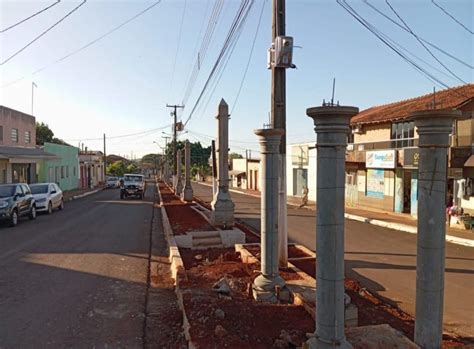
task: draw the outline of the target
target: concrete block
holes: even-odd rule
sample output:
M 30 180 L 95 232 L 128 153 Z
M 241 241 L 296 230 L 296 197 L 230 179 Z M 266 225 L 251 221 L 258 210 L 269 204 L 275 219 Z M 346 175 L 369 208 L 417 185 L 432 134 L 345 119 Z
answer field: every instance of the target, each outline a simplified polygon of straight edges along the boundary
M 241 229 L 235 228 L 231 230 L 221 230 L 220 233 L 221 238 L 223 246 L 226 247 L 233 247 L 237 244 L 244 244 L 245 242 L 245 233 L 240 230 Z
M 178 247 L 187 248 L 192 248 L 193 246 L 193 239 L 191 235 L 175 235 L 174 238 L 176 242 Z

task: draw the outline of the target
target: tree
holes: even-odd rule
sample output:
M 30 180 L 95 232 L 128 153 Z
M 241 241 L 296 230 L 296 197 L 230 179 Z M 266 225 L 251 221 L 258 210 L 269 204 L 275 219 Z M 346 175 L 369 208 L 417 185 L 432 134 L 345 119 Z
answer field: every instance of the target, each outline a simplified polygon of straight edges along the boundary
M 144 164 L 156 166 L 160 163 L 161 163 L 161 159 L 162 155 L 158 154 L 150 153 L 152 154 L 148 154 L 142 157 L 141 162 L 141 164 Z
M 238 153 L 233 152 L 229 154 L 229 161 L 232 161 L 232 159 L 242 159 L 243 157 L 242 155 Z
M 41 146 L 43 146 L 45 142 L 63 145 L 70 145 L 61 139 L 54 137 L 54 132 L 50 129 L 48 125 L 42 122 L 40 123 L 36 122 L 36 145 Z
M 129 164 L 126 168 L 126 172 L 129 173 L 133 173 L 137 172 L 138 168 L 138 166 L 134 163 Z
M 52 142 L 54 135 L 53 131 L 50 129 L 48 125 L 42 122 L 40 123 L 36 122 L 36 145 L 42 146 L 46 142 Z
M 107 173 L 111 175 L 116 176 L 122 177 L 127 170 L 127 168 L 123 162 L 121 161 L 115 161 L 107 166 Z

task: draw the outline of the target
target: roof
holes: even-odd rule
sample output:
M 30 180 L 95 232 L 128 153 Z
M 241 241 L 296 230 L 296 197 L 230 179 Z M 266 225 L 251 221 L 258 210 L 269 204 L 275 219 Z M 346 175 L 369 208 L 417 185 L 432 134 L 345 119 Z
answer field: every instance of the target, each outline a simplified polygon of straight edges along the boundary
M 46 159 L 55 159 L 58 157 L 54 154 L 48 153 L 41 149 L 37 148 L 8 147 L 2 146 L 0 148 L 0 158 L 4 159 L 17 158 L 23 158 Z
M 362 111 L 351 119 L 351 124 L 369 124 L 403 120 L 408 118 L 411 113 L 416 111 L 429 109 L 429 107 L 433 101 L 433 92 L 425 95 L 397 102 L 379 106 L 372 107 Z M 436 107 L 439 109 L 457 109 L 459 108 L 474 98 L 474 84 L 467 84 L 462 86 L 452 88 L 440 91 L 436 91 L 435 95 Z

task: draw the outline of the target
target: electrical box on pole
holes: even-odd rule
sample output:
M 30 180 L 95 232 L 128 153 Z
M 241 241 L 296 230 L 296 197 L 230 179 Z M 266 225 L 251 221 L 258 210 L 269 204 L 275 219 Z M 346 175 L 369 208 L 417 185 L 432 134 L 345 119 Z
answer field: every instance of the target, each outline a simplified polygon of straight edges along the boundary
M 271 69 L 272 67 L 279 68 L 296 68 L 292 61 L 293 61 L 293 37 L 289 36 L 277 36 L 272 46 L 268 51 L 267 60 L 268 58 L 268 69 Z

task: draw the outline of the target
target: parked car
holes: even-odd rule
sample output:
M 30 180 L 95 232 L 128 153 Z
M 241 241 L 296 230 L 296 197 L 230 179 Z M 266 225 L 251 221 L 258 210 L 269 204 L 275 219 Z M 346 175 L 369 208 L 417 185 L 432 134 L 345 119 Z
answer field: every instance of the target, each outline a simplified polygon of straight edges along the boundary
M 117 177 L 108 177 L 106 181 L 106 188 L 112 188 L 114 189 L 119 187 L 119 178 Z
M 36 203 L 34 198 L 28 185 L 20 183 L 22 184 L 6 184 L 0 185 L 0 220 L 9 222 L 10 226 L 17 226 L 19 217 L 27 216 L 32 220 L 36 219 Z
M 120 182 L 120 198 L 123 199 L 129 196 L 136 196 L 140 198 L 138 199 L 143 199 L 146 189 L 144 176 L 140 174 L 125 174 L 123 178 Z
M 57 184 L 53 183 L 41 183 L 39 184 L 34 184 L 30 185 L 31 191 L 35 200 L 36 204 L 36 210 L 39 212 L 46 212 L 50 215 L 54 209 L 64 210 L 64 202 L 63 193 Z

